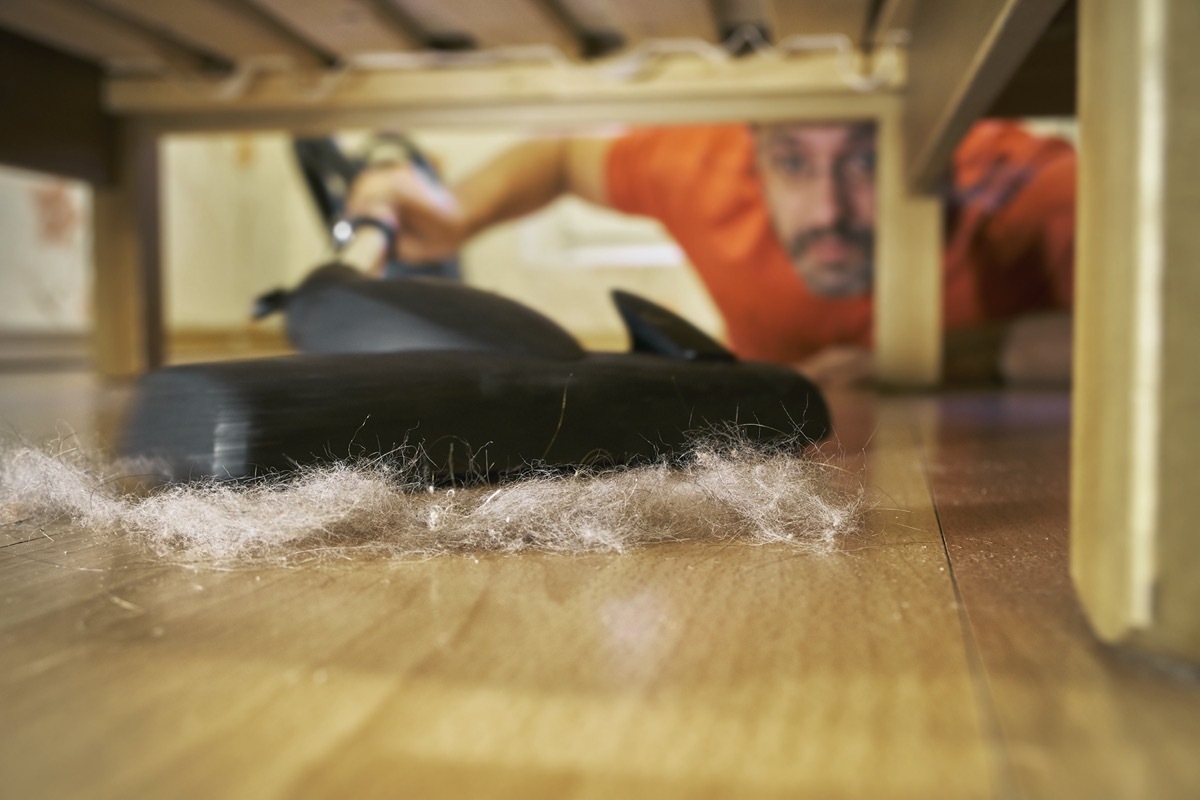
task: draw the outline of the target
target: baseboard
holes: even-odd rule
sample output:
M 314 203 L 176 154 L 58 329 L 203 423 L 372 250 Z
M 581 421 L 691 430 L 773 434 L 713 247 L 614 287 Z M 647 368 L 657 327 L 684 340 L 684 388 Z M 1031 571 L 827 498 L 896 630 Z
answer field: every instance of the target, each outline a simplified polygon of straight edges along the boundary
M 188 363 L 200 361 L 270 357 L 294 352 L 283 331 L 277 328 L 246 327 L 211 329 L 189 328 L 171 330 L 167 334 L 167 356 L 169 363 Z
M 87 370 L 92 368 L 92 351 L 90 334 L 82 332 L 47 332 L 1 331 L 0 336 L 0 371 L 6 372 Z

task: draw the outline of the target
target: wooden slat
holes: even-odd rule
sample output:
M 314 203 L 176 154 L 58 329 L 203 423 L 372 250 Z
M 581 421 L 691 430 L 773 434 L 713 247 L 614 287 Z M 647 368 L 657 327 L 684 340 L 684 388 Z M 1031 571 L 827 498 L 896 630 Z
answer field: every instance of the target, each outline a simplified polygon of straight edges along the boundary
M 960 395 L 931 402 L 921 422 L 931 456 L 931 486 L 953 569 L 991 698 L 1005 760 L 1006 791 L 997 792 L 998 797 L 1054 798 L 1115 797 L 1172 799 L 1194 798 L 1200 775 L 1200 683 L 1094 642 L 1068 575 L 1068 489 L 1070 397 L 1064 394 Z
M 1200 474 L 1200 416 L 1196 412 L 1200 388 L 1200 343 L 1194 312 L 1200 301 L 1200 230 L 1195 223 L 1200 216 L 1200 161 L 1193 146 L 1200 138 L 1200 76 L 1188 67 L 1200 36 L 1200 6 L 1190 0 L 1149 0 L 1134 5 L 1116 0 L 1096 0 L 1081 4 L 1080 153 L 1074 444 L 1072 500 L 1073 570 L 1091 620 L 1103 638 L 1200 660 L 1200 539 L 1194 534 L 1200 508 L 1196 477 Z
M 327 87 L 317 105 L 310 90 L 287 76 L 262 75 L 239 99 L 222 96 L 216 84 L 208 94 L 197 84 L 186 86 L 162 80 L 110 80 L 106 101 L 113 111 L 153 118 L 176 114 L 170 124 L 197 129 L 265 125 L 264 115 L 280 115 L 274 125 L 320 123 L 340 126 L 347 120 L 422 115 L 422 119 L 441 118 L 526 124 L 532 113 L 542 114 L 547 125 L 593 120 L 608 121 L 777 118 L 793 115 L 811 119 L 817 109 L 825 114 L 874 115 L 881 96 L 846 91 L 837 57 L 827 54 L 780 62 L 746 59 L 718 65 L 695 59 L 666 60 L 642 81 L 617 80 L 602 69 L 563 69 L 554 65 L 466 69 L 353 73 Z M 894 89 L 903 79 L 902 70 L 884 90 Z
M 780 41 L 791 36 L 815 36 L 833 34 L 845 35 L 853 44 L 860 45 L 867 23 L 869 0 L 840 0 L 836 2 L 824 2 L 820 0 L 771 0 L 771 17 L 775 41 Z
M 579 43 L 564 21 L 537 0 L 388 0 L 394 3 L 425 32 L 435 38 L 451 39 L 465 34 L 480 48 L 547 44 L 559 47 L 565 54 L 574 55 L 579 51 Z
M 714 100 L 694 97 L 677 100 L 666 98 L 653 102 L 623 99 L 591 103 L 583 102 L 554 104 L 521 102 L 504 106 L 468 108 L 461 106 L 411 106 L 397 109 L 377 108 L 336 109 L 328 112 L 289 110 L 225 114 L 217 112 L 154 115 L 145 121 L 150 129 L 163 133 L 184 133 L 285 130 L 322 136 L 338 130 L 374 128 L 412 129 L 437 127 L 469 129 L 485 125 L 536 132 L 591 131 L 610 130 L 615 120 L 633 125 L 680 124 L 691 122 L 727 122 L 739 120 L 784 121 L 805 119 L 820 120 L 874 117 L 879 111 L 878 98 L 866 95 L 786 100 L 769 94 L 742 98 L 719 97 Z
M 154 41 L 136 28 L 93 7 L 71 0 L 6 0 L 0 4 L 0 25 L 49 46 L 94 62 L 117 72 L 160 72 L 166 65 L 162 44 Z
M 387 53 L 411 49 L 416 43 L 413 37 L 393 23 L 391 16 L 380 12 L 378 3 L 373 0 L 249 0 L 256 5 L 270 12 L 283 24 L 294 30 L 308 40 L 316 43 L 329 52 L 345 58 L 363 54 Z
M 978 0 L 972 3 L 955 0 L 928 0 L 918 4 L 913 18 L 909 54 L 909 86 L 907 94 L 906 129 L 907 172 L 911 186 L 920 191 L 936 191 L 956 145 L 969 128 L 992 103 L 1061 6 L 1064 0 Z
M 204 51 L 235 61 L 251 60 L 257 63 L 281 67 L 316 67 L 321 65 L 320 54 L 289 36 L 251 7 L 239 5 L 233 0 L 115 0 L 87 0 L 96 6 L 154 29 L 159 29 L 178 41 L 188 43 Z
M 647 38 L 698 38 L 712 42 L 718 41 L 719 33 L 711 5 L 705 0 L 657 0 L 651 3 L 640 0 L 608 0 L 608 6 L 618 26 L 618 30 L 630 44 Z
M 838 403 L 835 413 L 847 453 L 867 455 L 866 481 L 887 500 L 843 553 L 818 558 L 775 547 L 743 547 L 720 543 L 667 546 L 611 556 L 457 556 L 396 563 L 359 558 L 350 563 L 199 571 L 163 564 L 127 538 L 108 541 L 62 525 L 33 540 L 0 548 L 0 707 L 0 765 L 8 791 L 22 797 L 412 796 L 417 797 L 991 797 L 987 749 L 951 585 L 909 415 L 859 395 Z

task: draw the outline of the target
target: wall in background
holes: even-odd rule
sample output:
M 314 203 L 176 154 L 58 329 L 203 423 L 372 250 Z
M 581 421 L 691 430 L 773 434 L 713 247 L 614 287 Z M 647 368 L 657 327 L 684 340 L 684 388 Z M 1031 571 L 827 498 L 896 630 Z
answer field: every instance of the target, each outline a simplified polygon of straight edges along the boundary
M 0 334 L 84 333 L 88 330 L 91 318 L 90 299 L 91 275 L 90 192 L 84 183 L 0 166 Z
M 293 160 L 289 136 L 280 134 L 169 137 L 163 144 L 164 293 L 167 320 L 171 330 L 247 330 L 249 305 L 257 294 L 281 285 L 294 285 L 309 269 L 332 255 L 326 234 Z M 520 299 L 558 320 L 593 347 L 622 347 L 623 329 L 606 296 L 616 286 L 643 294 L 679 312 L 713 334 L 721 336 L 721 320 L 700 283 L 683 261 L 666 256 L 669 239 L 654 227 L 565 199 L 528 221 L 502 226 L 476 239 L 463 254 L 464 272 L 470 283 Z M 90 323 L 90 194 L 87 185 L 0 166 L 0 333 L 85 333 Z M 515 130 L 424 130 L 412 135 L 439 163 L 448 180 L 454 181 L 527 135 Z M 1076 138 L 1074 119 L 1030 120 L 1038 131 Z M 607 263 L 596 239 L 612 239 L 614 258 Z M 339 137 L 350 150 L 359 145 L 365 136 L 351 132 Z M 639 248 L 649 254 L 641 265 L 627 253 Z M 572 242 L 590 249 L 582 256 Z
M 162 147 L 162 178 L 165 318 L 170 329 L 216 330 L 247 327 L 253 298 L 264 291 L 297 282 L 306 271 L 331 254 L 324 229 L 294 163 L 289 138 L 282 134 L 167 137 Z

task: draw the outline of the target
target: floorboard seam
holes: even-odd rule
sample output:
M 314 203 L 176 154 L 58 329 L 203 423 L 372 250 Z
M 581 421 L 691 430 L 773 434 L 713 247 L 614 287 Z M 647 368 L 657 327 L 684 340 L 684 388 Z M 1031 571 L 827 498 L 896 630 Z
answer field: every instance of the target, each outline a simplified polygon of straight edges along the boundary
M 42 540 L 48 538 L 42 533 L 38 533 L 36 534 L 31 534 L 26 538 L 14 540 L 4 544 L 0 544 L 0 549 L 17 546 Z
M 0 544 L 0 549 L 17 546 L 23 544 L 33 541 L 37 538 L 41 537 L 34 537 L 34 538 L 15 541 L 4 544 Z
M 935 522 L 942 545 L 945 562 L 955 600 L 965 656 L 977 707 L 980 712 L 984 735 L 989 746 L 989 758 L 994 796 L 1002 800 L 1015 800 L 1022 797 L 1017 779 L 1012 770 L 1007 744 L 989 685 L 981 654 L 972 630 L 965 603 L 954 568 L 938 507 L 927 445 L 915 418 L 912 423 L 914 438 L 917 444 Z

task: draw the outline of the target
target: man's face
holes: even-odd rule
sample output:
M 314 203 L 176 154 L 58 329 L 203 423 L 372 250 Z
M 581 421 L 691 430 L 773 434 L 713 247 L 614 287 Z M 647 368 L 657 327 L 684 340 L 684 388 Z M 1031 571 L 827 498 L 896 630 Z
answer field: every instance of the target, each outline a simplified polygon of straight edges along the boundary
M 821 296 L 839 297 L 861 295 L 870 291 L 873 274 L 873 252 L 875 209 L 875 128 L 871 123 L 775 124 L 756 128 L 757 160 L 775 230 L 809 289 Z

